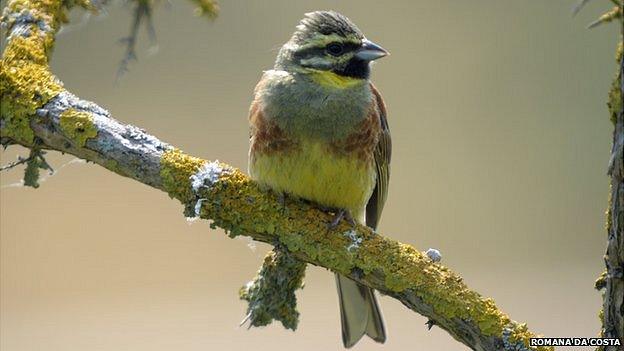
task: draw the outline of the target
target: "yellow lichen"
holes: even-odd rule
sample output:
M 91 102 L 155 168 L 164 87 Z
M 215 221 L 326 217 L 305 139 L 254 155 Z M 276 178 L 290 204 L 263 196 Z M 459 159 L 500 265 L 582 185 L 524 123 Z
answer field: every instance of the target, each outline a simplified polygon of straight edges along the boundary
M 606 268 L 595 281 L 594 286 L 595 289 L 597 290 L 601 290 L 605 288 L 607 283 L 607 279 L 608 273 Z
M 63 133 L 74 142 L 76 146 L 83 147 L 88 139 L 93 138 L 97 136 L 97 129 L 93 123 L 93 118 L 89 113 L 80 111 L 70 108 L 61 114 L 60 119 L 60 126 Z
M 623 73 L 618 71 L 612 83 L 608 96 L 608 101 L 607 103 L 610 115 L 611 122 L 615 125 L 618 116 L 623 107 L 623 101 L 624 97 L 622 96 L 621 87 L 621 81 Z M 623 46 L 624 45 L 621 41 L 618 45 L 616 52 L 616 62 L 619 64 L 621 61 L 624 49 Z
M 515 345 L 519 344 L 523 345 L 525 349 L 546 350 L 554 350 L 554 347 L 530 347 L 530 338 L 536 337 L 536 335 L 530 332 L 526 324 L 525 323 L 519 324 L 514 322 L 507 328 L 511 327 L 510 330 L 509 342 Z
M 611 88 L 609 92 L 607 105 L 610 113 L 610 118 L 611 122 L 615 125 L 618 115 L 622 108 L 622 98 L 620 87 L 620 77 L 613 80 Z
M 34 134 L 30 126 L 30 119 L 35 117 L 35 111 L 63 90 L 62 86 L 48 70 L 46 66 L 25 61 L 11 64 L 3 59 L 0 63 L 0 91 L 1 99 L 0 118 L 6 124 L 1 135 L 30 146 L 33 142 Z M 8 54 L 9 46 L 4 55 Z
M 38 30 L 33 29 L 34 33 L 31 36 L 25 37 L 18 36 L 11 39 L 10 44 L 7 48 L 3 56 L 3 60 L 8 63 L 18 63 L 18 61 L 23 60 L 42 65 L 47 65 L 48 61 L 48 58 L 45 45 L 43 45 L 42 40 L 37 34 Z
M 160 162 L 161 168 L 160 175 L 165 189 L 172 198 L 175 198 L 186 204 L 194 198 L 191 187 L 190 180 L 191 175 L 195 174 L 206 161 L 185 154 L 181 151 L 177 149 L 173 149 L 164 153 Z
M 24 36 L 14 35 L 8 41 L 0 65 L 0 87 L 1 99 L 0 118 L 3 122 L 2 135 L 25 145 L 32 145 L 34 138 L 34 134 L 30 127 L 30 120 L 35 117 L 36 110 L 41 107 L 62 90 L 62 86 L 48 70 L 48 56 L 53 44 L 53 29 L 57 28 L 58 19 L 63 11 L 61 1 L 25 1 L 13 0 L 8 3 L 6 14 L 28 14 L 32 22 L 44 23 L 51 26 L 49 31 L 44 31 L 35 23 L 29 25 L 29 34 Z M 8 16 L 2 20 L 10 30 L 14 24 L 15 18 Z

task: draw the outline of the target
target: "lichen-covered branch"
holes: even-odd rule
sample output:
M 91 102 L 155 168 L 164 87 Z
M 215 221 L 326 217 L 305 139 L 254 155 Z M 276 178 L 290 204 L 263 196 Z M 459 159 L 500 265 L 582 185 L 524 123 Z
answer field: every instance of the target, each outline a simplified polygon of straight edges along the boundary
M 624 23 L 620 20 L 622 33 L 617 49 L 616 60 L 618 64 L 618 71 L 610 89 L 608 104 L 611 120 L 614 126 L 612 148 L 608 169 L 608 173 L 611 177 L 611 187 L 609 197 L 609 203 L 607 211 L 607 249 L 604 257 L 606 268 L 605 273 L 599 278 L 596 287 L 604 290 L 603 296 L 602 325 L 601 335 L 610 338 L 618 338 L 624 341 L 624 77 Z M 624 2 L 616 8 L 617 16 L 623 20 Z M 612 351 L 619 350 L 616 346 L 604 347 L 605 351 Z
M 107 111 L 95 104 L 81 99 L 66 91 L 49 70 L 48 58 L 54 42 L 54 36 L 71 2 L 50 0 L 37 1 L 11 0 L 4 11 L 3 22 L 8 32 L 7 45 L 0 65 L 0 90 L 2 94 L 2 107 L 0 111 L 0 139 L 4 145 L 15 143 L 31 148 L 58 150 L 98 164 L 112 171 L 164 191 L 185 205 L 185 214 L 213 221 L 211 226 L 223 228 L 232 237 L 242 235 L 277 246 L 288 253 L 283 259 L 293 258 L 338 272 L 396 299 L 412 310 L 425 316 L 456 339 L 474 350 L 550 350 L 550 348 L 529 348 L 528 339 L 533 336 L 525 324 L 517 323 L 500 311 L 493 301 L 469 289 L 459 276 L 412 247 L 387 238 L 364 226 L 351 227 L 346 222 L 329 231 L 327 224 L 332 217 L 310 204 L 291 199 L 283 204 L 276 195 L 261 189 L 242 172 L 223 163 L 211 162 L 190 156 L 136 127 L 119 123 Z M 292 287 L 300 286 L 298 280 L 288 280 Z M 245 295 L 254 300 L 253 291 Z M 296 271 L 303 273 L 300 265 Z

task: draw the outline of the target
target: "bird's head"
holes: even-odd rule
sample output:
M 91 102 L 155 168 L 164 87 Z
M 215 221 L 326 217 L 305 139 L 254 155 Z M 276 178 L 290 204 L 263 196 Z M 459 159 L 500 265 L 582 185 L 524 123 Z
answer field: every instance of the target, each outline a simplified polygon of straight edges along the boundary
M 277 69 L 310 74 L 326 82 L 341 85 L 368 79 L 370 74 L 370 62 L 388 55 L 388 52 L 376 44 L 366 39 L 360 30 L 346 17 L 334 11 L 317 11 L 306 14 L 300 22 L 291 38 L 280 50 L 275 65 Z

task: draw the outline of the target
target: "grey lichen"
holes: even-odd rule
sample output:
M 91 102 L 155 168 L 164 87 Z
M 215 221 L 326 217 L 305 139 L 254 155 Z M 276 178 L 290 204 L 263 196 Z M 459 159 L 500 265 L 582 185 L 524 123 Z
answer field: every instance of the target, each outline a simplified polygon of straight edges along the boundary
M 429 248 L 425 253 L 433 262 L 440 262 L 442 258 L 442 256 L 439 250 L 433 248 Z
M 240 289 L 240 298 L 248 302 L 247 315 L 241 324 L 248 321 L 250 326 L 256 327 L 268 325 L 274 320 L 280 321 L 284 327 L 293 331 L 297 329 L 299 313 L 296 308 L 296 298 L 295 291 L 302 287 L 306 264 L 296 259 L 284 249 L 277 246 L 265 257 L 263 265 L 255 278 Z
M 359 247 L 363 240 L 363 238 L 359 236 L 357 232 L 356 231 L 352 229 L 342 234 L 346 237 L 351 241 L 347 247 L 347 251 L 351 252 L 356 251 Z
M 217 160 L 216 161 L 210 162 L 205 163 L 195 174 L 191 175 L 190 179 L 192 188 L 194 193 L 198 193 L 199 189 L 203 187 L 210 187 L 219 180 L 219 177 L 225 172 L 229 172 L 229 169 L 222 164 Z
M 527 348 L 522 342 L 514 341 L 511 340 L 512 330 L 513 329 L 505 328 L 502 334 L 504 346 L 504 350 L 507 351 L 531 351 L 531 349 Z
M 216 183 L 223 174 L 227 174 L 232 171 L 230 168 L 216 160 L 217 161 L 207 162 L 202 165 L 195 174 L 190 176 L 190 181 L 192 192 L 196 197 L 192 211 L 185 210 L 186 215 L 191 212 L 193 216 L 187 216 L 187 220 L 191 221 L 197 219 L 201 214 L 201 206 L 204 201 L 208 199 L 204 198 L 201 198 L 199 193 L 202 188 L 210 188 Z

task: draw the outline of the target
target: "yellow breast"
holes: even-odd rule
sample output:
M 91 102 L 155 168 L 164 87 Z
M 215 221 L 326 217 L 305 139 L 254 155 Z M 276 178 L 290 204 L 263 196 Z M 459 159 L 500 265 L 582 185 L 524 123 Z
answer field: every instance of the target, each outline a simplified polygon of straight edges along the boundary
M 349 210 L 355 219 L 362 220 L 366 204 L 372 193 L 376 180 L 376 174 L 372 160 L 364 160 L 360 158 L 338 155 L 330 151 L 328 147 L 318 142 L 303 142 L 296 150 L 267 154 L 255 155 L 250 159 L 249 170 L 252 178 L 278 192 L 283 192 L 318 203 L 324 206 Z

